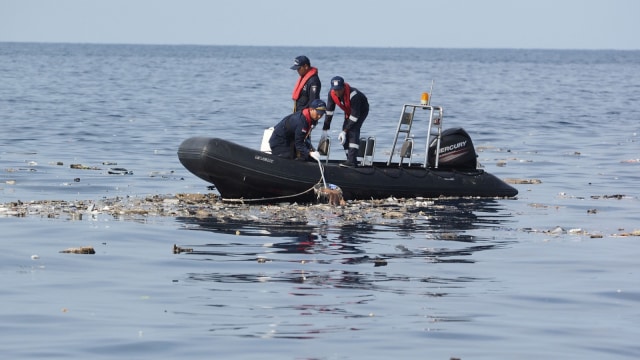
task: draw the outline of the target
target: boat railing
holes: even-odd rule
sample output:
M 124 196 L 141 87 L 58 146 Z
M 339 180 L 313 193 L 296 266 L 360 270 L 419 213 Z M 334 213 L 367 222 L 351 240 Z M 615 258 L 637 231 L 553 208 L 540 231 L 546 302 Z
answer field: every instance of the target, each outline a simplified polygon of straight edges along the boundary
M 399 154 L 398 166 L 403 166 L 404 160 L 407 159 L 407 164 L 411 166 L 413 151 L 416 139 L 415 135 L 416 131 L 413 127 L 415 121 L 426 117 L 426 129 L 417 129 L 421 132 L 426 130 L 424 160 L 422 167 L 426 168 L 431 167 L 437 168 L 439 159 L 440 147 L 442 132 L 443 107 L 421 104 L 404 104 L 398 124 L 389 158 L 387 162 L 387 166 L 391 165 L 396 154 L 396 147 L 401 134 L 405 134 L 402 143 L 402 147 Z M 435 144 L 435 149 L 434 164 L 429 164 L 429 148 L 431 144 Z

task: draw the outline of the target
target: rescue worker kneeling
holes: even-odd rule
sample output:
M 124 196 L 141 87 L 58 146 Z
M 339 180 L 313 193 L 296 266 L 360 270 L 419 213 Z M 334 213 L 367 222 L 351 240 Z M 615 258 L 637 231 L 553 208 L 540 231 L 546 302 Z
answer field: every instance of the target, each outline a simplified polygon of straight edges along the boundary
M 325 114 L 326 108 L 326 103 L 318 98 L 312 101 L 309 107 L 296 112 L 285 117 L 275 126 L 269 141 L 272 154 L 282 157 L 299 160 L 319 160 L 319 153 L 315 150 L 311 144 L 310 137 L 311 130 L 317 125 L 318 121 Z

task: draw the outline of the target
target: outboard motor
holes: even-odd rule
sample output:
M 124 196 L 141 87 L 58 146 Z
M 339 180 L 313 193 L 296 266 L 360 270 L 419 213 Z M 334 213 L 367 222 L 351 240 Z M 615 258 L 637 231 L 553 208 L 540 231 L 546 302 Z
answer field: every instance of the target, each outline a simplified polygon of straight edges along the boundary
M 438 162 L 438 168 L 442 168 L 449 169 L 453 168 L 460 169 L 477 169 L 477 156 L 471 139 L 467 132 L 462 128 L 451 128 L 443 131 L 440 146 L 440 156 Z M 435 157 L 437 142 L 437 137 L 431 143 L 429 147 L 429 163 L 430 167 L 435 167 Z

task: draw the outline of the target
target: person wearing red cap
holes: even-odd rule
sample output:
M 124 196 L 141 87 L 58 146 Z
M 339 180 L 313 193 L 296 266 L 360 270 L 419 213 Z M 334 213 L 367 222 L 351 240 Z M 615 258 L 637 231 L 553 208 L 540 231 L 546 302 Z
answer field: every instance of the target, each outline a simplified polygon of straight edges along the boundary
M 324 121 L 322 138 L 326 137 L 330 127 L 336 105 L 344 111 L 344 121 L 342 126 L 342 130 L 338 138 L 347 153 L 347 161 L 339 165 L 345 167 L 356 167 L 359 150 L 359 143 L 360 131 L 363 123 L 368 115 L 369 109 L 368 99 L 362 92 L 346 83 L 341 76 L 336 76 L 331 79 L 331 88 L 328 95 L 326 116 Z
M 309 58 L 306 56 L 302 55 L 294 58 L 294 64 L 289 68 L 298 72 L 299 76 L 292 93 L 292 98 L 294 103 L 293 108 L 293 112 L 295 112 L 307 108 L 312 101 L 320 98 L 321 90 L 321 82 L 319 77 L 317 68 L 311 66 Z

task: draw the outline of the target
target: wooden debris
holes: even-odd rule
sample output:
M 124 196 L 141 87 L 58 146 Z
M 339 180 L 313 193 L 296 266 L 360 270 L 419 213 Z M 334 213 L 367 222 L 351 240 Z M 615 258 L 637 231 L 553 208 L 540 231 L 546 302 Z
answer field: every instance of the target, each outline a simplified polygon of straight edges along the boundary
M 193 249 L 191 248 L 184 248 L 180 247 L 175 244 L 174 243 L 173 249 L 173 253 L 175 254 L 179 254 L 185 252 L 193 252 Z
M 84 166 L 86 165 L 78 164 L 71 164 L 70 167 L 72 169 L 90 170 L 100 170 L 100 168 L 96 167 Z
M 68 248 L 64 250 L 60 251 L 60 253 L 64 253 L 83 254 L 95 254 L 95 251 L 93 247 L 89 246 L 88 247 Z

